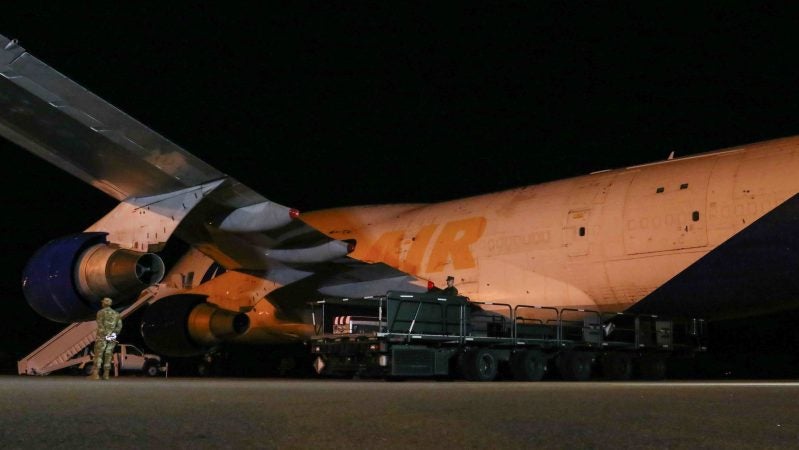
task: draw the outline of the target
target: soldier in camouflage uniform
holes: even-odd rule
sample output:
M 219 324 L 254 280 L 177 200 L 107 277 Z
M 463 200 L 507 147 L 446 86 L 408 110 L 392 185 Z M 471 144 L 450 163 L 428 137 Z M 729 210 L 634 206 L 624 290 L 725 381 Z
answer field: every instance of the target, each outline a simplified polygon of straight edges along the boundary
M 117 343 L 116 338 L 122 327 L 122 321 L 118 312 L 111 308 L 112 300 L 106 297 L 102 299 L 101 304 L 103 308 L 97 312 L 96 318 L 97 324 L 96 338 L 94 349 L 94 358 L 92 371 L 90 378 L 96 380 L 100 379 L 99 372 L 101 364 L 103 368 L 103 373 L 102 378 L 105 380 L 109 379 L 109 374 L 112 362 L 113 352 Z

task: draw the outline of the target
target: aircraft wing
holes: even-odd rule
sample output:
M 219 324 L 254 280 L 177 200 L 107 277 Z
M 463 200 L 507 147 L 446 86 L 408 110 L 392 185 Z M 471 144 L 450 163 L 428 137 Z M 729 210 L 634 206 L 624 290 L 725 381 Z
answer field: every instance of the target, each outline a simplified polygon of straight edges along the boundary
M 120 201 L 129 197 L 150 196 L 206 183 L 224 177 L 221 173 L 53 69 L 27 52 L 15 42 L 0 35 L 0 133 L 10 140 L 63 169 Z
M 317 289 L 342 283 L 342 279 L 355 283 L 395 279 L 407 275 L 381 264 L 380 270 L 346 256 L 351 249 L 351 243 L 332 239 L 296 218 L 296 211 L 271 201 L 229 176 L 217 170 L 87 90 L 25 51 L 19 44 L 0 35 L 0 134 L 15 143 L 119 200 L 140 208 L 144 199 L 161 199 L 173 193 L 193 192 L 188 188 L 204 186 L 204 199 L 183 216 L 175 232 L 180 238 L 199 249 L 227 268 L 261 272 L 285 285 L 313 276 Z M 94 225 L 93 231 L 104 231 L 102 221 Z

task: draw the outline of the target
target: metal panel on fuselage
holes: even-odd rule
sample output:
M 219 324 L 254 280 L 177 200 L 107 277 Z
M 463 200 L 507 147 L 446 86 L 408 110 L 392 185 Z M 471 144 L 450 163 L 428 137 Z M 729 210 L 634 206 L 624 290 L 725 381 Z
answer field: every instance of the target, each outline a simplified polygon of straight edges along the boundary
M 703 247 L 707 245 L 707 223 L 706 210 L 708 182 L 716 157 L 704 157 L 690 160 L 669 162 L 648 167 L 637 174 L 628 189 L 624 212 L 625 233 L 624 241 L 626 251 L 628 255 Z

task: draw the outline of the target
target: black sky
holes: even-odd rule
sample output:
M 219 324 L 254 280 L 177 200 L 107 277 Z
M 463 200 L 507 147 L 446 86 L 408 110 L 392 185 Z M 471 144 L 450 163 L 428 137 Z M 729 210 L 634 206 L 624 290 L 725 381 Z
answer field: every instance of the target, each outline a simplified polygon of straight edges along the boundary
M 796 11 L 761 2 L 740 5 L 657 2 L 540 2 L 470 4 L 439 3 L 432 9 L 420 3 L 310 3 L 268 4 L 258 9 L 234 4 L 113 6 L 109 4 L 3 5 L 0 11 L 0 34 L 19 39 L 23 47 L 64 74 L 225 173 L 230 174 L 274 201 L 303 210 L 370 203 L 431 202 L 483 193 L 666 158 L 670 152 L 684 155 L 799 133 L 799 90 L 797 83 Z M 3 241 L 2 300 L 11 312 L 0 351 L 18 352 L 63 326 L 37 319 L 22 298 L 18 282 L 25 260 L 47 240 L 83 230 L 115 205 L 109 197 L 3 140 Z

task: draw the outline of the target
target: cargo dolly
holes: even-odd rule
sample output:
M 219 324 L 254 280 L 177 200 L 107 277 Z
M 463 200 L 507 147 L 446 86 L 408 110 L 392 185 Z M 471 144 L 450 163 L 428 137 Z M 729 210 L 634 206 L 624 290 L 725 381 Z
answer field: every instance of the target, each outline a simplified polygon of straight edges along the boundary
M 316 372 L 321 375 L 343 377 L 354 376 L 402 379 L 413 377 L 460 377 L 474 381 L 493 381 L 500 374 L 517 380 L 538 381 L 550 372 L 566 380 L 585 381 L 595 375 L 614 380 L 625 380 L 634 377 L 656 379 L 665 378 L 667 357 L 690 356 L 704 350 L 705 321 L 698 319 L 668 319 L 652 315 L 620 313 L 605 313 L 585 309 L 481 302 L 459 296 L 449 297 L 434 293 L 416 293 L 389 291 L 386 295 L 362 298 L 329 298 L 312 303 L 314 334 L 308 339 Z

